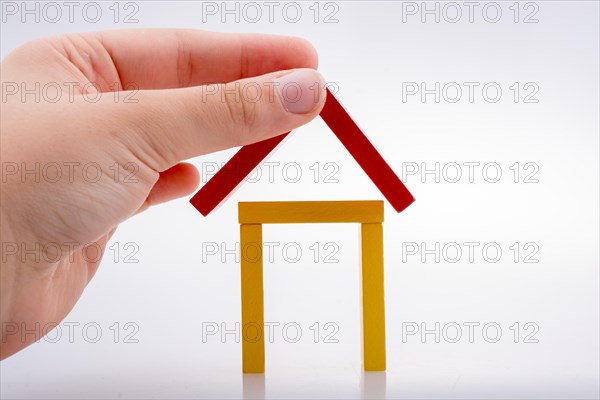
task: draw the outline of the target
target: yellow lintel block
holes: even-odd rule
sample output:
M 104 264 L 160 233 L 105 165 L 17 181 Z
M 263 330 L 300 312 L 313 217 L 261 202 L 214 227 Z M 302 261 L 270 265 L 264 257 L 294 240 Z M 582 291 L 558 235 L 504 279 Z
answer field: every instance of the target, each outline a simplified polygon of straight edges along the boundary
M 263 262 L 262 253 L 262 225 L 258 224 L 240 225 L 241 277 L 242 321 L 242 357 L 244 373 L 264 373 L 265 369 L 264 322 Z
M 384 210 L 383 201 L 301 201 L 267 202 L 239 202 L 238 207 L 240 224 L 264 224 L 287 223 L 382 223 L 384 218 Z
M 383 228 L 381 223 L 363 223 L 361 227 L 362 265 L 362 282 L 363 334 L 363 344 L 364 366 L 365 371 L 386 371 L 385 309 L 384 292 Z

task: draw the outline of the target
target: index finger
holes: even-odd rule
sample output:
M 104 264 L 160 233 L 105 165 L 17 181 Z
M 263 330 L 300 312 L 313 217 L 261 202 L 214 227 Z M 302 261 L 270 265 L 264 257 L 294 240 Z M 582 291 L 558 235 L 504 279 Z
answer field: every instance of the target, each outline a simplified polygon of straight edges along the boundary
M 197 30 L 163 29 L 143 29 L 139 30 L 120 30 L 92 33 L 102 44 L 111 57 L 123 87 L 129 82 L 134 82 L 139 89 L 155 89 L 178 88 L 217 83 L 223 83 L 285 69 L 302 68 L 316 68 L 318 63 L 317 53 L 312 45 L 306 40 L 299 38 L 273 35 L 220 33 Z

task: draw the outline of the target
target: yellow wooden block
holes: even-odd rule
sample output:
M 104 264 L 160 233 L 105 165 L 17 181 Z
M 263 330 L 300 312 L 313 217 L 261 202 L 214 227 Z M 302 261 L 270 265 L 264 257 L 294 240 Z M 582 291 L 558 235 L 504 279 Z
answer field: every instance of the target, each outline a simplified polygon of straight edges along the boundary
M 263 264 L 262 251 L 262 225 L 258 224 L 240 225 L 241 276 L 242 320 L 242 343 L 243 373 L 264 373 L 265 369 L 264 324 Z
M 381 223 L 362 223 L 361 228 L 362 254 L 362 288 L 363 328 L 363 345 L 364 367 L 365 371 L 385 371 L 386 367 L 385 311 L 384 292 L 383 228 Z
M 262 223 L 288 223 L 361 222 L 362 268 L 363 340 L 364 371 L 386 371 L 385 314 L 384 291 L 383 234 L 383 201 L 317 201 L 315 202 L 253 202 L 239 203 L 239 212 L 241 243 L 242 320 L 242 333 L 243 373 L 265 373 L 264 316 L 263 268 L 262 247 Z
M 383 201 L 290 201 L 288 202 L 239 202 L 239 224 L 286 223 L 383 223 L 384 215 Z

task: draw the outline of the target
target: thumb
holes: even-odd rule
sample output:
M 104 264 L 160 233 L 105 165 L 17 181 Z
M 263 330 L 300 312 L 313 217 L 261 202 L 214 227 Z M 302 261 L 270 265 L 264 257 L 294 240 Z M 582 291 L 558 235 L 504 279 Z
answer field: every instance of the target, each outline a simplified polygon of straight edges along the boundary
M 307 123 L 320 113 L 326 97 L 324 80 L 315 69 L 296 69 L 273 73 L 223 84 L 215 84 L 179 89 L 141 91 L 136 94 L 139 100 L 136 104 L 114 104 L 116 117 L 112 120 L 119 124 L 117 137 L 149 166 L 158 171 L 163 171 L 183 160 L 200 155 L 264 140 L 289 131 Z

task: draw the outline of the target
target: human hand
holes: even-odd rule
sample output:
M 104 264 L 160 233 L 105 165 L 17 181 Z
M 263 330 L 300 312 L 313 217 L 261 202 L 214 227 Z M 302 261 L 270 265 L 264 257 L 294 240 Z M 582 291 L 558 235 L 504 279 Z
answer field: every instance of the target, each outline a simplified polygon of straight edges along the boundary
M 245 145 L 284 133 L 308 122 L 320 113 L 325 97 L 324 81 L 316 71 L 317 55 L 311 45 L 300 39 L 260 35 L 237 35 L 188 30 L 132 30 L 58 36 L 29 43 L 12 52 L 1 64 L 2 88 L 1 151 L 2 166 L 1 207 L 2 263 L 0 273 L 0 320 L 2 324 L 1 360 L 41 338 L 21 333 L 59 322 L 68 314 L 95 273 L 108 240 L 120 223 L 153 205 L 186 195 L 195 190 L 199 181 L 198 171 L 191 165 L 179 161 L 231 147 Z

